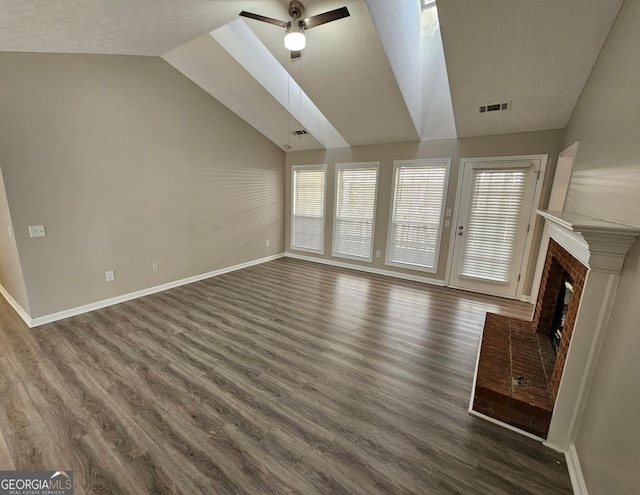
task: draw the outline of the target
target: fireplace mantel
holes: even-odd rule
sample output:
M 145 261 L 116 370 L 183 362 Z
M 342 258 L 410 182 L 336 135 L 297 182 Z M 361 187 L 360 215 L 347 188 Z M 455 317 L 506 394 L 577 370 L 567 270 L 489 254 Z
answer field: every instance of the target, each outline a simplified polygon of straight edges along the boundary
M 548 223 L 551 237 L 589 269 L 614 273 L 620 273 L 627 252 L 640 234 L 640 229 L 632 226 L 602 220 L 566 211 L 539 211 L 538 214 L 545 218 Z
M 566 211 L 538 211 L 548 224 L 541 246 L 546 253 L 532 321 L 519 320 L 500 315 L 488 314 L 483 331 L 470 407 L 471 412 L 524 433 L 546 438 L 545 445 L 566 453 L 574 442 L 600 349 L 604 338 L 625 258 L 630 247 L 640 235 L 640 228 L 589 217 Z M 574 291 L 566 311 L 566 323 L 554 363 L 545 360 L 545 348 L 535 336 L 549 334 L 565 274 L 570 274 Z M 547 373 L 548 364 L 552 366 L 552 374 Z
M 557 396 L 546 444 L 560 451 L 566 451 L 574 441 L 576 429 L 581 417 L 591 380 L 612 308 L 625 256 L 631 246 L 640 235 L 640 229 L 632 226 L 597 219 L 565 211 L 537 211 L 545 219 L 549 227 L 549 236 L 580 262 L 588 269 L 571 340 Z

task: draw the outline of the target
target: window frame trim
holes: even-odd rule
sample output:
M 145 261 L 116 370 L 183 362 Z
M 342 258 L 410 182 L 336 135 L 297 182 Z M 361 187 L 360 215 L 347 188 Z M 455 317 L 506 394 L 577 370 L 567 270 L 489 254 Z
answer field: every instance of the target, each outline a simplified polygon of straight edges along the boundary
M 350 162 L 336 163 L 335 170 L 335 177 L 334 196 L 335 196 L 333 217 L 332 240 L 332 257 L 340 258 L 369 263 L 373 262 L 373 256 L 375 240 L 375 232 L 380 173 L 380 161 L 369 161 L 367 162 Z M 374 197 L 372 224 L 371 245 L 370 253 L 368 258 L 361 257 L 339 253 L 336 252 L 337 229 L 338 199 L 339 201 L 338 186 L 338 182 L 339 171 L 343 169 L 357 169 L 359 168 L 368 169 L 375 168 L 376 172 L 376 181 Z
M 327 174 L 328 164 L 311 164 L 309 165 L 292 165 L 291 170 L 291 194 L 290 217 L 290 250 L 323 255 L 325 250 L 326 230 L 326 221 L 327 217 L 326 212 L 327 185 L 328 172 Z M 296 216 L 294 213 L 295 199 L 295 172 L 299 170 L 316 171 L 322 171 L 324 174 L 324 187 L 322 203 L 323 205 L 321 243 L 321 249 L 317 250 L 294 246 L 294 220 Z
M 436 274 L 440 263 L 440 258 L 448 193 L 451 164 L 452 158 L 430 158 L 428 159 L 402 160 L 395 160 L 393 164 L 391 193 L 387 231 L 387 237 L 385 257 L 385 265 L 388 266 L 427 273 Z M 390 255 L 393 227 L 393 219 L 395 208 L 397 171 L 399 167 L 405 167 L 422 168 L 425 167 L 445 167 L 445 173 L 440 217 L 438 223 L 438 239 L 435 251 L 435 265 L 433 268 L 425 267 L 409 263 L 392 261 L 390 259 Z

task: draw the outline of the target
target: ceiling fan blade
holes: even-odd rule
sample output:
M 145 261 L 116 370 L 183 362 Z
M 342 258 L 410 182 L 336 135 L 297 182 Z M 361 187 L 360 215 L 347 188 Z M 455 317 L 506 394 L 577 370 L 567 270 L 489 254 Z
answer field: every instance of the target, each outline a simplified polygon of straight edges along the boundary
M 346 6 L 341 8 L 337 9 L 307 18 L 302 21 L 304 23 L 305 29 L 310 29 L 314 27 L 350 16 L 350 14 Z
M 272 24 L 285 28 L 288 28 L 288 23 L 284 21 L 279 20 L 253 13 L 245 11 L 241 11 L 239 15 L 245 17 Z

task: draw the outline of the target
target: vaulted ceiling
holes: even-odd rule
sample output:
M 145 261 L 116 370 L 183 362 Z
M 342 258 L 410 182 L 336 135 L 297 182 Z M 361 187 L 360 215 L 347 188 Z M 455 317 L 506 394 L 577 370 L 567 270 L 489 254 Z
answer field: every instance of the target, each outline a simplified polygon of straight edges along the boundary
M 346 5 L 352 16 L 307 31 L 307 45 L 300 59 L 292 62 L 283 44 L 284 29 L 250 19 L 237 18 L 241 9 L 288 21 L 287 0 L 139 0 L 128 2 L 97 0 L 0 0 L 0 51 L 127 54 L 160 56 L 284 149 L 308 149 L 484 135 L 565 127 L 623 0 L 438 0 L 437 7 L 420 12 L 420 0 L 303 0 L 309 16 Z M 510 111 L 480 114 L 479 105 L 510 101 Z M 302 138 L 293 137 L 290 131 L 304 128 L 310 133 Z

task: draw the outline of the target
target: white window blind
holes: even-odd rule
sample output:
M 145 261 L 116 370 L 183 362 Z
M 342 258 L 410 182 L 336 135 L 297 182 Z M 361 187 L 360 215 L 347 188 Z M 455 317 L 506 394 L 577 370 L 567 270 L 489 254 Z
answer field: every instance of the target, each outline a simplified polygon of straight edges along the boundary
M 377 178 L 377 164 L 337 164 L 336 209 L 334 229 L 334 239 L 333 254 L 370 260 L 372 256 L 373 232 Z
M 292 193 L 292 232 L 291 243 L 293 248 L 318 252 L 323 252 L 324 242 L 324 225 L 326 166 L 306 167 L 293 167 L 292 172 L 293 176 Z
M 474 171 L 468 220 L 465 229 L 465 236 L 460 275 L 503 283 L 509 283 L 519 221 L 529 169 L 505 170 L 485 170 L 479 169 Z
M 436 163 L 396 164 L 395 171 L 395 184 L 391 216 L 388 252 L 388 262 L 396 263 L 429 270 L 436 268 L 441 232 L 442 212 L 445 192 L 448 162 L 438 162 Z

